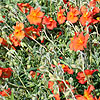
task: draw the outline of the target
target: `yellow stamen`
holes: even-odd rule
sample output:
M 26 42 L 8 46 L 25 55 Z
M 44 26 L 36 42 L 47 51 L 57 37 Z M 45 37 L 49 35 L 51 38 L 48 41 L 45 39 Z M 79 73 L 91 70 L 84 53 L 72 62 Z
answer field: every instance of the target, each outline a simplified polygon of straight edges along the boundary
M 95 18 L 98 20 L 100 20 L 100 17 Z
M 83 43 L 83 42 L 79 37 L 79 43 Z
M 63 65 L 62 63 L 62 70 L 65 66 L 64 63 Z
M 53 19 L 51 18 L 48 20 L 53 21 Z
M 88 13 L 87 11 L 86 13 L 82 16 L 87 17 Z

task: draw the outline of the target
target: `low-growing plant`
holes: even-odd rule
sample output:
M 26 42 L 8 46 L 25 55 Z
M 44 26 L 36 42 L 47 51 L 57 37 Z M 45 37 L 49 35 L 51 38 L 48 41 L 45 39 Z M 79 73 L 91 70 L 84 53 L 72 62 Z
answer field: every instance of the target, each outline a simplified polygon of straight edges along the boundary
M 99 55 L 100 45 L 100 40 L 99 36 L 100 31 L 99 26 L 100 28 L 100 0 L 1 0 L 0 5 L 0 100 L 83 100 L 100 100 L 100 59 Z

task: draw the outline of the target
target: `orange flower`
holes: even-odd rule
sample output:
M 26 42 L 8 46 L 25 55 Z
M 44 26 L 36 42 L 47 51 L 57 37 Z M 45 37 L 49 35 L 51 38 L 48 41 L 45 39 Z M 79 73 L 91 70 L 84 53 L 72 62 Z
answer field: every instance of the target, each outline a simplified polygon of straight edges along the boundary
M 19 31 L 23 29 L 24 28 L 24 24 L 22 23 L 16 22 L 16 26 L 14 26 L 12 27 L 16 30 L 14 31 Z
M 18 40 L 19 40 L 23 39 L 25 36 L 24 30 L 23 32 L 22 29 L 24 28 L 24 24 L 22 23 L 16 22 L 16 26 L 13 26 L 14 30 L 15 28 L 14 35 Z
M 7 17 L 3 15 L 2 17 L 4 18 Z
M 96 23 L 100 22 L 100 18 L 97 14 L 99 13 L 100 9 L 98 7 L 94 7 L 92 11 L 93 13 L 93 19 L 91 23 L 95 24 Z
M 83 26 L 86 26 L 86 23 L 89 23 L 87 24 L 91 23 L 92 19 L 91 13 L 92 14 L 91 12 L 85 12 L 87 13 L 82 13 L 84 14 L 80 17 L 80 21 Z
M 94 7 L 92 11 L 93 15 L 94 15 L 100 12 L 100 9 L 98 7 Z
M 64 92 L 65 91 L 67 87 L 65 85 L 63 81 L 57 81 L 58 83 L 59 90 L 60 92 Z M 65 81 L 67 85 L 70 85 L 68 81 L 67 80 Z
M 3 38 L 0 37 L 0 44 L 1 44 L 8 47 L 9 48 L 14 48 L 12 49 L 16 50 L 12 45 L 8 45 L 7 41 Z
M 71 37 L 71 42 L 69 46 L 70 46 L 70 49 L 75 51 L 80 50 L 84 50 L 84 48 L 86 48 L 87 41 L 89 37 L 89 34 L 86 34 L 84 37 L 83 32 L 81 32 L 78 36 L 77 38 L 75 33 L 75 35 L 72 39 Z
M 39 73 L 34 71 L 30 71 L 30 75 L 32 76 L 33 79 L 35 76 L 38 76 L 41 74 Z M 42 73 L 41 78 L 43 78 L 43 74 Z M 36 74 L 37 74 L 38 75 L 36 75 Z
M 30 71 L 30 75 L 32 76 L 33 79 L 35 77 L 36 73 L 35 71 Z M 37 76 L 39 76 L 39 73 L 37 73 Z
M 94 100 L 100 100 L 100 95 L 98 99 L 97 98 L 97 97 L 95 95 Z
M 58 65 L 62 66 L 62 68 L 64 72 L 68 72 L 68 74 L 73 74 L 75 72 L 66 65 L 58 63 Z M 51 67 L 55 68 L 56 66 L 52 64 L 51 63 Z
M 59 89 L 60 92 L 64 91 L 66 88 L 67 87 L 63 84 L 65 83 L 61 81 L 57 81 Z M 54 82 L 53 81 L 49 81 L 48 84 L 48 88 L 52 90 L 52 94 L 54 91 L 54 87 L 53 89 Z M 66 84 L 70 85 L 68 81 L 66 81 Z
M 84 84 L 88 81 L 86 80 L 85 79 L 85 74 L 84 76 L 83 72 L 78 72 L 76 79 L 78 79 L 78 82 L 82 84 Z
M 88 77 L 92 75 L 95 71 L 99 71 L 97 69 L 95 70 L 88 70 L 88 69 L 84 71 L 84 73 L 82 72 L 78 72 L 76 79 L 78 79 L 78 82 L 82 84 L 85 84 L 87 81 L 86 77 L 84 76 L 86 75 Z M 85 75 L 84 74 L 85 73 Z
M 39 33 L 40 29 L 35 29 L 32 25 L 31 27 L 27 27 L 27 28 L 25 28 L 25 33 L 26 33 L 25 35 L 26 35 L 26 37 L 28 37 L 30 38 L 33 37 L 35 40 L 37 38 L 36 35 L 40 36 L 40 33 Z M 31 36 L 31 37 L 30 36 Z
M 63 59 L 63 57 L 59 57 L 59 59 Z
M 99 2 L 100 2 L 100 0 L 95 0 Z
M 52 81 L 48 81 L 48 88 L 52 90 L 53 93 L 53 88 L 54 82 Z
M 52 81 L 48 81 L 48 87 L 54 95 L 54 96 L 56 100 L 60 100 L 60 95 L 58 94 L 60 93 L 54 94 L 54 89 L 53 88 L 54 82 Z
M 0 45 L 3 41 L 3 38 L 0 37 Z
M 21 12 L 25 13 L 29 12 L 27 11 L 30 10 L 32 7 L 28 4 L 30 3 L 17 3 L 18 6 Z
M 70 11 L 68 12 L 67 13 L 67 20 L 71 22 L 72 23 L 76 23 L 78 19 L 77 15 L 81 14 L 80 13 L 77 9 L 77 7 L 73 8 L 74 7 L 70 7 Z
M 86 23 L 88 25 L 92 23 L 94 24 L 100 21 L 93 19 L 95 16 L 95 14 L 99 13 L 100 9 L 97 7 L 96 6 L 96 2 L 97 1 L 93 0 L 91 1 L 90 1 L 88 6 L 90 10 L 91 9 L 92 10 L 88 12 L 88 9 L 87 10 L 86 6 L 82 6 L 81 8 L 82 16 L 80 17 L 80 21 L 83 26 L 86 26 Z
M 58 64 L 61 65 L 64 72 L 68 72 L 68 74 L 73 74 L 75 72 L 73 70 L 68 67 L 69 66 L 62 64 Z
M 7 41 L 3 38 L 0 37 L 0 44 L 5 45 L 3 46 L 8 46 L 8 45 Z
M 76 99 L 79 100 L 94 100 L 93 95 L 92 97 L 91 92 L 95 89 L 93 85 L 90 85 L 87 90 L 84 90 L 84 96 L 80 95 L 75 95 Z
M 6 91 L 5 89 L 2 91 L 0 91 L 0 95 L 6 97 L 8 97 L 8 94 L 11 95 L 11 92 L 9 87 Z
M 0 20 L 0 23 L 4 23 L 4 21 Z
M 50 17 L 47 18 L 46 15 L 43 20 L 43 24 L 47 24 L 46 25 L 48 29 L 53 30 L 53 28 L 54 28 L 58 27 L 56 26 L 57 22 Z
M 20 46 L 21 46 L 20 42 L 22 41 L 18 40 L 15 36 L 12 35 L 14 34 L 9 34 L 9 38 L 12 43 L 15 47 Z
M 61 9 L 61 6 L 59 9 L 59 12 L 57 12 L 57 20 L 59 24 L 63 24 L 65 22 L 66 18 L 63 14 L 65 11 L 65 9 Z
M 65 5 L 68 1 L 69 0 L 63 0 L 63 1 Z
M 2 74 L 2 70 L 0 70 L 0 78 Z
M 82 6 L 80 10 L 82 14 L 83 13 L 85 13 L 89 10 L 85 7 L 87 6 Z
M 8 46 L 8 44 L 6 40 L 4 38 L 3 41 L 1 44 L 5 46 Z
M 87 26 L 85 25 L 91 23 L 92 19 L 92 12 L 89 11 L 88 13 L 88 8 L 87 10 L 86 6 L 82 6 L 81 9 L 82 16 L 80 17 L 80 21 L 83 26 Z
M 11 75 L 12 69 L 10 68 L 1 68 L 0 66 L 0 77 L 3 78 L 9 78 Z
M 57 94 L 54 94 L 55 100 L 60 100 L 60 96 L 58 92 Z
M 34 10 L 35 9 L 31 8 L 30 13 L 31 14 L 27 15 L 27 18 L 30 23 L 31 24 L 35 24 L 36 25 L 40 24 L 44 15 L 44 13 L 40 11 L 40 7 L 38 7 L 38 8 Z
M 92 22 L 94 24 L 98 23 L 99 21 L 100 23 L 100 17 L 96 17 L 96 19 L 93 19 Z
M 52 64 L 51 63 L 51 67 L 55 68 L 56 66 Z
M 89 6 L 91 7 L 95 7 L 96 5 L 96 0 L 93 0 L 89 2 Z
M 63 92 L 66 91 L 67 87 L 65 85 L 63 81 L 59 81 L 57 80 L 57 84 L 59 89 L 59 92 Z M 54 88 L 53 85 L 54 85 L 54 82 L 53 81 L 50 81 L 48 82 L 48 87 L 54 95 L 55 98 L 56 98 L 56 100 L 60 100 L 60 95 L 57 93 L 56 95 L 57 95 L 57 98 L 55 97 L 55 94 L 54 94 Z M 67 80 L 65 81 L 67 85 L 69 85 L 70 86 L 69 82 Z M 74 90 L 72 89 L 72 92 L 74 92 Z M 71 86 L 72 87 L 72 86 Z M 57 99 L 58 98 L 58 99 Z

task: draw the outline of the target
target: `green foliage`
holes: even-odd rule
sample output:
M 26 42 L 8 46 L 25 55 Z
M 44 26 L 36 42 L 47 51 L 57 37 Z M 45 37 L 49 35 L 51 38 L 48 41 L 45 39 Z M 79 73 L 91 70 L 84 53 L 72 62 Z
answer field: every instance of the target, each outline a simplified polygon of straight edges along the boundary
M 79 83 L 77 79 L 76 78 L 78 72 L 79 72 L 84 70 L 81 68 L 93 70 L 91 69 L 98 69 L 98 72 L 95 72 L 91 78 L 92 78 L 91 84 L 95 87 L 94 93 L 98 98 L 100 95 L 100 51 L 100 42 L 99 44 L 100 39 L 98 34 L 94 27 L 93 26 L 94 31 L 90 33 L 90 36 L 88 41 L 87 48 L 83 51 L 77 51 L 77 52 L 70 50 L 69 45 L 71 43 L 70 40 L 74 35 L 75 30 L 74 30 L 72 25 L 66 21 L 64 24 L 60 25 L 57 22 L 57 26 L 58 27 L 53 30 L 41 30 L 40 35 L 42 36 L 35 39 L 30 39 L 26 37 L 21 41 L 21 45 L 20 47 L 16 47 L 16 51 L 11 48 L 4 46 L 0 45 L 0 67 L 4 68 L 8 68 L 9 67 L 13 70 L 12 75 L 9 79 L 0 79 L 0 91 L 1 91 L 5 88 L 11 88 L 11 96 L 7 97 L 1 97 L 0 95 L 0 99 L 5 100 L 55 100 L 53 93 L 51 91 L 48 87 L 48 81 L 53 80 L 51 81 L 64 80 L 68 80 L 68 81 L 75 89 L 75 94 L 79 94 L 83 95 L 83 90 L 87 88 L 89 84 L 88 83 L 84 85 Z M 29 3 L 33 8 L 41 7 L 41 11 L 45 12 L 45 16 L 49 16 L 48 15 L 57 21 L 57 15 L 56 17 L 57 11 L 58 11 L 60 6 L 63 6 L 63 8 L 67 9 L 66 6 L 63 2 L 63 0 L 1 0 L 0 3 L 0 20 L 4 20 L 4 23 L 0 23 L 0 37 L 6 39 L 8 44 L 12 45 L 11 41 L 9 40 L 8 35 L 13 33 L 14 29 L 13 28 L 15 25 L 17 21 L 24 23 L 24 27 L 32 26 L 28 21 L 24 13 L 22 13 L 19 9 L 17 5 L 17 3 Z M 65 72 L 65 74 L 62 68 L 60 64 L 59 66 L 58 63 L 64 64 L 68 66 L 69 68 L 74 70 L 73 76 Z M 65 98 L 72 98 L 72 94 L 70 92 L 67 87 L 65 92 L 60 93 L 61 99 L 61 100 L 65 100 Z M 83 1 L 85 0 L 72 0 L 71 4 L 76 5 L 80 7 L 81 2 L 87 3 Z M 75 25 L 73 24 L 75 29 L 79 32 L 81 32 L 83 28 L 77 24 Z M 57 83 L 58 82 L 55 82 L 54 87 L 54 93 L 58 93 L 59 89 Z M 30 72 L 31 71 L 35 71 L 36 73 L 34 78 L 31 77 Z M 44 37 L 44 43 L 40 43 L 41 41 L 40 42 L 41 37 Z M 57 36 L 61 30 L 62 34 L 62 35 L 57 38 Z M 56 66 L 56 68 L 51 67 L 51 63 L 52 64 Z M 61 57 L 64 59 L 59 59 L 59 57 Z M 1 17 L 5 15 L 5 18 Z M 41 73 L 38 76 L 37 73 Z M 41 78 L 41 75 L 43 75 L 43 78 Z M 99 28 L 98 25 L 95 27 Z M 67 11 L 65 14 L 66 15 Z

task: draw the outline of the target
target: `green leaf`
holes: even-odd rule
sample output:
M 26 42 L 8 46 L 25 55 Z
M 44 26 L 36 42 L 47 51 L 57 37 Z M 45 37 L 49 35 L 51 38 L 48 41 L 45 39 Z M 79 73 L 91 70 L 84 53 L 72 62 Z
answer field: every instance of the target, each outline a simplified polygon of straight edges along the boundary
M 14 100 L 14 96 L 13 92 L 14 90 L 12 88 L 11 95 L 11 100 Z

